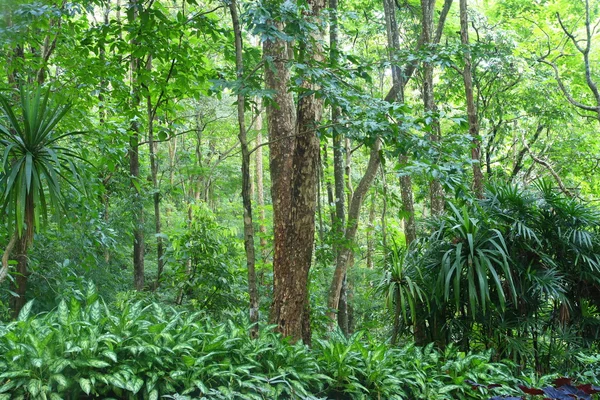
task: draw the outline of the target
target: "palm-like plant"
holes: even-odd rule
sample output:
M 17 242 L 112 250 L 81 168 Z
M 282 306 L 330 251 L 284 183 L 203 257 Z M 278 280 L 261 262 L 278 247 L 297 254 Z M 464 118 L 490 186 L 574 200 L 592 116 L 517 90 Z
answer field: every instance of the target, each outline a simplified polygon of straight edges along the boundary
M 470 216 L 466 208 L 460 210 L 450 203 L 452 211 L 448 216 L 444 234 L 452 243 L 442 256 L 438 278 L 438 286 L 444 294 L 444 298 L 447 302 L 453 290 L 457 310 L 460 309 L 461 292 L 461 286 L 467 284 L 467 292 L 468 302 L 473 318 L 479 306 L 485 314 L 491 300 L 492 286 L 496 287 L 496 295 L 501 309 L 505 304 L 504 281 L 513 298 L 516 294 L 509 265 L 508 252 L 502 234 L 496 229 L 492 229 L 486 226 L 479 220 Z
M 392 338 L 392 344 L 396 343 L 400 330 L 400 325 L 403 320 L 406 325 L 411 321 L 416 325 L 417 317 L 417 308 L 419 305 L 426 306 L 426 298 L 419 284 L 423 279 L 421 272 L 416 261 L 418 254 L 416 249 L 407 249 L 399 247 L 394 240 L 387 253 L 386 261 L 387 263 L 385 275 L 378 288 L 384 293 L 386 299 L 386 303 L 389 308 L 394 310 L 394 314 Z
M 71 182 L 66 175 L 77 177 L 77 170 L 73 161 L 79 157 L 73 150 L 60 146 L 60 140 L 78 134 L 74 132 L 61 134 L 55 129 L 71 107 L 67 104 L 52 105 L 49 89 L 43 91 L 40 87 L 31 90 L 24 88 L 20 88 L 20 104 L 14 106 L 9 98 L 0 95 L 0 108 L 4 114 L 0 122 L 0 153 L 1 157 L 0 172 L 0 210 L 6 217 L 9 229 L 13 234 L 3 258 L 3 265 L 0 271 L 0 282 L 6 277 L 8 270 L 8 258 L 12 249 L 16 244 L 18 266 L 17 287 L 18 297 L 15 302 L 15 313 L 23 306 L 27 279 L 27 251 L 33 240 L 34 232 L 40 228 L 40 216 L 43 223 L 46 219 L 49 209 L 61 208 L 61 181 Z

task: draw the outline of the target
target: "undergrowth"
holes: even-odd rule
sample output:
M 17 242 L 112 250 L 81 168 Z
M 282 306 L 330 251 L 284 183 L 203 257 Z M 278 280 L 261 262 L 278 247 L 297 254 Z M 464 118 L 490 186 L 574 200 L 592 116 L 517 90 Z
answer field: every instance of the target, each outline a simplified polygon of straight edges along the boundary
M 335 332 L 329 339 L 317 340 L 312 350 L 300 343 L 292 344 L 282 339 L 267 327 L 262 328 L 258 339 L 248 337 L 248 327 L 231 322 L 219 323 L 200 313 L 179 310 L 163 305 L 141 301 L 118 302 L 108 307 L 99 297 L 91 284 L 83 302 L 75 300 L 61 302 L 56 310 L 33 316 L 29 302 L 16 321 L 0 326 L 0 399 L 80 399 L 84 398 L 143 399 L 173 398 L 221 399 L 484 399 L 489 397 L 488 391 L 472 385 L 474 381 L 482 385 L 500 384 L 516 388 L 522 381 L 515 378 L 506 364 L 490 362 L 490 353 L 465 354 L 451 347 L 443 352 L 434 350 L 432 346 L 420 348 L 413 345 L 397 348 L 378 342 L 362 332 L 347 338 Z

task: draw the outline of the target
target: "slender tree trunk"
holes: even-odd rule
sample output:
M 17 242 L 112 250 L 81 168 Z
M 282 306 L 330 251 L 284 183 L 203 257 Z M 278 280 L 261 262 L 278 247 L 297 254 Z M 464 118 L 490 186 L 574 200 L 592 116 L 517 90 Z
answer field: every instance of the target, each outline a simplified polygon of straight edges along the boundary
M 441 133 L 439 121 L 436 115 L 437 111 L 434 94 L 433 72 L 434 68 L 432 64 L 425 62 L 423 65 L 423 99 L 425 112 L 432 114 L 432 131 L 430 135 L 430 139 L 434 144 L 434 146 L 438 146 L 441 139 Z M 434 45 L 433 20 L 435 8 L 435 0 L 421 0 L 422 12 L 422 36 L 424 45 L 432 50 Z M 430 201 L 432 214 L 439 214 L 443 212 L 444 208 L 444 194 L 442 186 L 438 179 L 432 179 L 430 183 Z
M 479 198 L 483 198 L 484 186 L 483 176 L 480 162 L 481 144 L 479 136 L 479 127 L 476 107 L 474 100 L 471 64 L 471 54 L 469 46 L 467 0 L 460 0 L 460 15 L 461 37 L 461 42 L 464 47 L 464 65 L 463 76 L 468 117 L 469 133 L 472 142 L 471 153 L 473 176 L 473 188 L 475 195 Z
M 26 303 L 26 297 L 27 285 L 29 273 L 27 267 L 28 259 L 27 255 L 29 244 L 26 235 L 22 235 L 17 241 L 15 249 L 17 264 L 17 272 L 13 286 L 13 291 L 18 295 L 13 298 L 13 317 L 17 318 L 21 310 Z
M 330 207 L 332 206 L 330 205 L 335 204 L 335 200 L 333 186 L 330 178 L 329 177 L 325 179 L 326 183 L 327 195 L 327 200 L 328 208 L 330 212 L 330 217 L 332 226 L 334 226 L 336 218 L 336 213 L 335 208 Z M 329 171 L 329 167 L 328 148 L 327 141 L 323 145 L 323 171 Z M 325 172 L 323 174 L 325 177 Z
M 238 17 L 237 4 L 237 0 L 231 0 L 229 5 L 235 37 L 236 63 L 237 78 L 241 85 L 238 91 L 237 98 L 237 111 L 239 131 L 238 137 L 241 145 L 242 161 L 242 194 L 244 213 L 244 244 L 246 256 L 248 275 L 248 290 L 250 299 L 249 310 L 249 316 L 252 327 L 250 332 L 252 337 L 256 337 L 258 333 L 259 303 L 255 265 L 254 232 L 252 213 L 251 178 L 250 169 L 250 153 L 248 147 L 245 123 L 245 97 L 243 94 L 243 73 L 244 69 L 243 62 L 243 53 L 242 34 Z
M 367 254 L 366 261 L 368 269 L 373 270 L 374 268 L 374 261 L 375 239 L 374 241 L 375 233 L 375 214 L 376 196 L 375 191 L 372 196 L 371 203 L 369 209 L 369 214 L 367 236 Z
M 259 215 L 260 248 L 260 250 L 262 263 L 264 264 L 268 256 L 267 241 L 267 230 L 265 222 L 266 217 L 265 212 L 264 186 L 263 177 L 263 155 L 262 146 L 263 142 L 262 135 L 263 124 L 262 119 L 262 115 L 261 98 L 256 99 L 257 105 L 257 114 L 255 123 L 257 134 L 256 143 L 258 147 L 255 152 L 255 169 L 257 193 L 257 200 Z
M 343 239 L 345 232 L 345 212 L 344 151 L 343 144 L 345 141 L 341 134 L 337 133 L 337 126 L 335 126 L 339 121 L 340 114 L 340 110 L 337 106 L 332 106 L 331 111 L 331 121 L 334 126 L 333 145 L 334 171 L 335 218 L 332 222 L 332 229 L 334 233 L 335 241 L 336 268 L 343 268 L 340 264 L 346 262 L 342 256 L 342 249 L 348 245 Z M 330 61 L 334 68 L 339 64 L 338 19 L 338 0 L 329 0 L 330 18 Z M 347 277 L 344 275 L 340 298 L 340 305 L 338 311 L 338 324 L 344 334 L 348 335 L 347 295 L 346 297 L 347 283 Z
M 157 244 L 157 277 L 154 286 L 154 290 L 158 289 L 164 266 L 164 252 L 162 234 L 160 203 L 161 199 L 160 188 L 158 180 L 158 168 L 159 170 L 157 151 L 157 144 L 154 139 L 154 126 L 155 110 L 152 104 L 152 99 L 149 93 L 146 98 L 147 114 L 149 155 L 150 159 L 151 179 L 153 187 L 154 220 L 155 224 L 155 233 Z M 145 66 L 148 71 L 152 71 L 152 58 L 150 55 Z
M 416 226 L 414 216 L 414 204 L 412 186 L 412 181 L 410 175 L 404 175 L 400 177 L 401 194 L 403 206 L 403 212 L 406 216 L 404 225 L 405 239 L 407 246 L 411 244 L 416 238 Z M 384 0 L 384 10 L 386 18 L 386 26 L 388 41 L 388 47 L 390 51 L 390 59 L 393 61 L 393 52 L 399 50 L 400 43 L 395 10 L 395 2 L 392 0 Z M 392 70 L 393 88 L 390 92 L 395 92 L 395 96 L 389 98 L 388 101 L 397 101 L 404 102 L 404 89 L 406 81 L 399 67 L 392 62 Z M 430 11 L 428 7 L 434 7 L 428 0 L 423 0 L 422 4 L 426 2 L 423 11 L 423 21 L 431 19 L 431 25 L 428 27 L 423 26 L 422 37 L 423 43 L 429 43 L 433 24 L 432 15 L 425 16 Z M 425 66 L 424 81 L 431 78 L 431 82 L 424 82 L 424 100 L 426 111 L 428 105 L 435 107 L 435 103 L 432 104 L 433 98 L 432 68 L 430 77 Z M 392 334 L 392 343 L 396 342 L 399 331 L 400 323 L 400 304 L 397 300 L 394 316 L 394 330 Z M 415 321 L 414 332 L 416 343 L 421 344 L 424 340 L 422 330 L 425 322 L 421 321 Z M 433 185 L 431 193 L 434 194 L 431 199 L 437 201 L 440 187 Z M 408 163 L 408 157 L 405 153 L 399 155 L 400 166 Z M 439 203 L 432 203 L 432 207 L 439 207 Z M 426 96 L 425 92 L 427 92 L 427 101 L 425 101 Z M 445 13 L 442 18 L 445 19 Z
M 384 10 L 386 21 L 386 28 L 388 43 L 389 57 L 392 64 L 392 81 L 394 89 L 395 96 L 387 100 L 392 101 L 404 102 L 404 88 L 406 83 L 400 67 L 395 59 L 395 53 L 400 50 L 400 42 L 395 10 L 395 4 L 393 0 L 384 0 Z M 403 175 L 399 179 L 400 183 L 402 203 L 402 209 L 405 221 L 404 226 L 405 238 L 407 245 L 416 239 L 416 231 L 414 215 L 414 205 L 412 185 L 412 180 L 410 175 Z M 399 154 L 399 164 L 402 166 L 408 164 L 408 156 L 404 153 Z
M 133 200 L 132 204 L 134 224 L 133 231 L 134 240 L 133 248 L 134 288 L 139 291 L 144 290 L 144 218 L 143 201 L 141 191 L 139 154 L 139 124 L 135 118 L 131 118 L 130 127 L 129 154 L 130 174 L 132 182 L 133 194 Z M 140 102 L 139 84 L 138 79 L 140 65 L 140 60 L 132 54 L 130 62 L 131 98 L 131 110 L 137 110 L 139 106 Z M 129 15 L 129 23 L 134 24 L 138 17 L 138 0 L 129 0 L 129 6 L 132 11 Z M 131 41 L 132 48 L 137 47 L 137 41 L 134 37 Z
M 348 269 L 353 252 L 351 244 L 355 239 L 359 221 L 361 207 L 368 190 L 375 178 L 381 162 L 380 156 L 380 152 L 382 144 L 380 139 L 377 138 L 371 150 L 367 168 L 356 189 L 352 197 L 350 204 L 344 238 L 344 242 L 349 245 L 342 246 L 340 254 L 340 260 L 337 264 L 329 291 L 328 300 L 329 316 L 333 321 L 335 318 L 335 311 L 338 310 L 343 282 Z

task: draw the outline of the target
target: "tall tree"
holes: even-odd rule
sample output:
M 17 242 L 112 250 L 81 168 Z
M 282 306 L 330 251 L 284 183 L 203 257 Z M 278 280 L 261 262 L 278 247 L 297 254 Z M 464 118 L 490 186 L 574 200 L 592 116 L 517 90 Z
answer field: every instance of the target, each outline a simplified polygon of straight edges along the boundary
M 268 127 L 270 146 L 270 165 L 274 219 L 273 299 L 270 320 L 284 336 L 288 336 L 293 340 L 302 339 L 309 344 L 311 337 L 308 291 L 308 274 L 310 269 L 314 242 L 319 143 L 316 131 L 322 110 L 322 101 L 313 94 L 302 93 L 296 108 L 289 90 L 290 76 L 287 61 L 291 52 L 291 43 L 276 37 L 270 37 L 263 43 L 263 55 L 267 64 L 265 72 L 265 88 L 274 91 L 273 100 L 267 105 Z M 322 61 L 320 44 L 321 32 L 316 31 L 300 45 L 299 57 L 305 61 Z M 324 0 L 312 0 L 307 3 L 310 8 L 303 14 L 306 19 L 318 18 L 324 6 Z M 305 81 L 301 87 L 306 91 L 317 89 L 314 83 Z M 280 31 L 284 25 L 280 22 L 270 22 Z
M 249 308 L 249 313 L 250 323 L 254 325 L 251 328 L 251 335 L 255 337 L 258 333 L 259 303 L 255 265 L 254 231 L 252 213 L 251 175 L 250 172 L 250 152 L 248 146 L 245 118 L 244 71 L 242 33 L 239 20 L 236 0 L 231 0 L 229 7 L 231 15 L 234 32 L 237 76 L 239 86 L 237 97 L 237 108 L 238 126 L 239 130 L 238 137 L 241 145 L 242 163 L 242 195 L 243 207 L 244 243 L 248 276 L 248 289 L 250 301 Z
M 437 116 L 437 107 L 434 94 L 434 83 L 433 79 L 434 65 L 430 62 L 425 61 L 423 65 L 423 88 L 422 93 L 425 112 L 431 114 L 431 125 L 430 140 L 438 147 L 441 139 L 441 130 L 439 120 Z M 421 0 L 422 16 L 422 40 L 423 44 L 429 51 L 433 51 L 435 43 L 434 34 L 434 22 L 435 0 Z M 443 212 L 445 199 L 443 188 L 439 179 L 433 178 L 430 183 L 430 202 L 432 214 L 439 214 Z
M 139 119 L 137 115 L 140 102 L 140 84 L 139 79 L 141 59 L 135 54 L 139 44 L 137 36 L 139 28 L 137 25 L 139 12 L 142 5 L 136 0 L 129 0 L 127 16 L 131 31 L 130 46 L 131 44 L 130 67 L 130 89 L 131 94 L 130 103 L 130 134 L 128 154 L 129 156 L 129 168 L 133 198 L 132 206 L 133 214 L 133 272 L 134 288 L 139 291 L 144 290 L 144 254 L 145 248 L 144 225 L 144 212 L 142 191 L 140 179 L 140 162 L 139 158 L 140 144 L 139 136 L 140 134 L 140 128 Z
M 469 134 L 472 142 L 471 151 L 471 158 L 473 173 L 473 191 L 478 198 L 483 198 L 484 185 L 482 172 L 480 163 L 481 143 L 479 136 L 479 123 L 474 98 L 471 55 L 469 40 L 469 26 L 468 19 L 467 0 L 460 0 L 460 12 L 461 42 L 464 48 L 463 58 L 464 62 L 463 75 L 469 130 Z

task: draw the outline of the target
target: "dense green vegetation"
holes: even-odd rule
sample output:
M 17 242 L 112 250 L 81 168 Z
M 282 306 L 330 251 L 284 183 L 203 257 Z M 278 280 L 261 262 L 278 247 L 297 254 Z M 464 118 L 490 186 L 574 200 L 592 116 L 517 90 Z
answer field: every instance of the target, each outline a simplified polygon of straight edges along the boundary
M 229 0 L 0 0 L 0 305 L 0 399 L 116 398 L 297 399 L 474 399 L 578 396 L 592 399 L 600 382 L 600 188 L 597 176 L 600 171 L 599 2 L 587 0 L 439 0 L 373 1 L 359 0 Z

